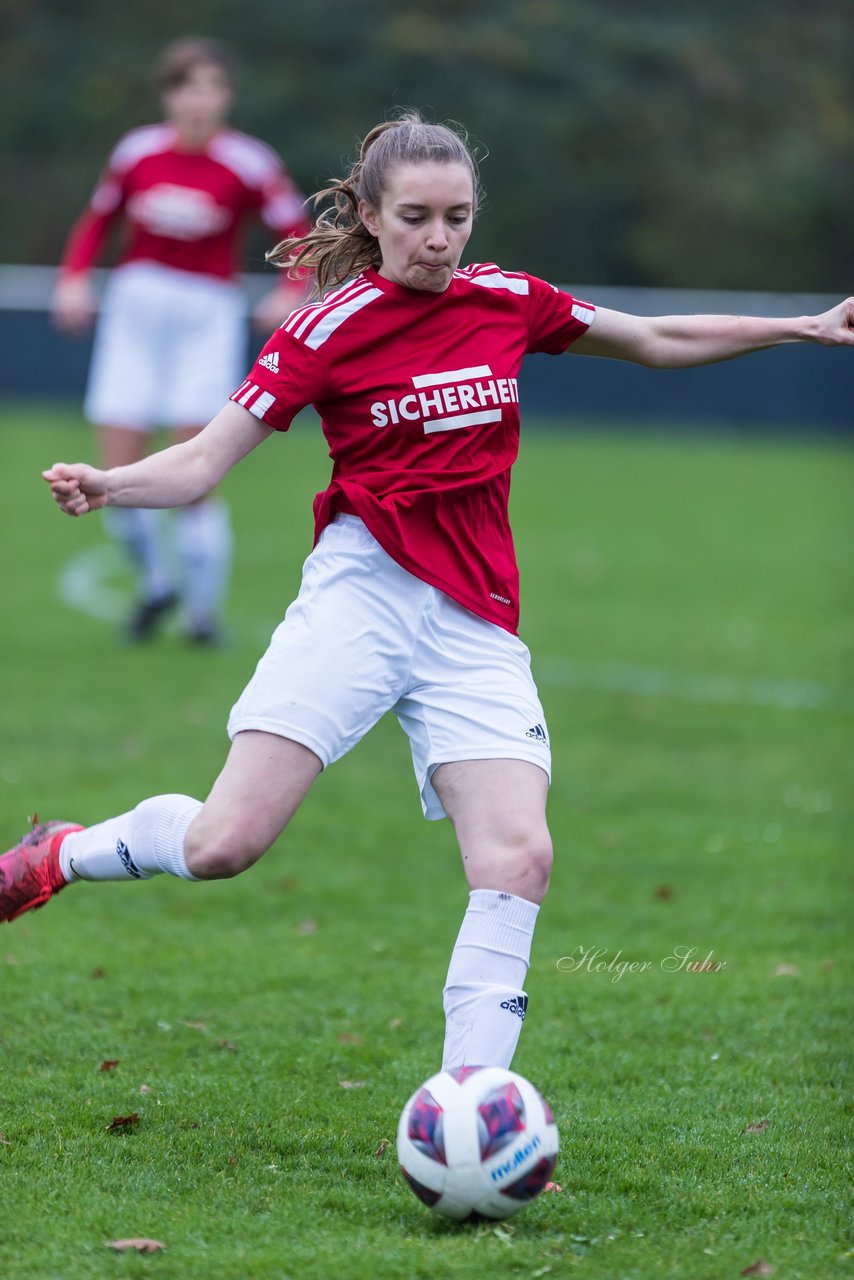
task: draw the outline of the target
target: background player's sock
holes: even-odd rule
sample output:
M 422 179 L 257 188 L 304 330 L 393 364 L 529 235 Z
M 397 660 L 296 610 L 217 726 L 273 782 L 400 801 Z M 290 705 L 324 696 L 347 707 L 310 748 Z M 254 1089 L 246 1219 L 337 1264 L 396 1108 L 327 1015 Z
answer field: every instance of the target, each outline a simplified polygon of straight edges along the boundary
M 473 890 L 453 951 L 444 990 L 446 1029 L 443 1057 L 443 1069 L 466 1065 L 495 1065 L 509 1067 L 516 1047 L 527 1007 L 527 996 L 522 990 L 529 963 L 533 932 L 539 909 L 538 905 L 513 895 L 490 890 Z
M 137 570 L 139 579 L 139 596 L 144 601 L 158 600 L 170 595 L 172 588 L 167 562 L 163 551 L 160 532 L 159 512 L 155 510 L 118 507 L 111 507 L 104 512 L 105 524 L 110 536 L 121 544 L 130 561 Z
M 188 796 L 174 794 L 154 797 L 142 802 L 132 811 L 66 836 L 61 845 L 59 856 L 60 867 L 67 880 L 112 880 L 145 879 L 162 872 L 192 880 L 197 879 L 188 870 L 184 855 L 184 840 L 188 827 L 202 806 L 200 802 Z
M 215 638 L 229 579 L 232 551 L 232 533 L 228 507 L 221 499 L 215 498 L 181 509 L 177 517 L 177 545 L 183 571 L 183 593 L 189 636 L 199 639 Z

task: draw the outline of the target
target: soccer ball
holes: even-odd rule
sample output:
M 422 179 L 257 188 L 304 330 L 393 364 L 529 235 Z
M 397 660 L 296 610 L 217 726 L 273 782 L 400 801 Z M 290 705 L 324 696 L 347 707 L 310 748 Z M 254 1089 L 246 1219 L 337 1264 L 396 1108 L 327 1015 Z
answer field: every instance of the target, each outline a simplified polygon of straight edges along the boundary
M 467 1066 L 433 1075 L 408 1100 L 400 1117 L 397 1136 L 398 1157 L 403 1175 L 416 1196 L 434 1211 L 451 1219 L 504 1219 L 515 1214 L 542 1191 L 552 1175 L 558 1150 L 558 1133 L 550 1107 L 529 1081 L 518 1074 L 500 1067 Z

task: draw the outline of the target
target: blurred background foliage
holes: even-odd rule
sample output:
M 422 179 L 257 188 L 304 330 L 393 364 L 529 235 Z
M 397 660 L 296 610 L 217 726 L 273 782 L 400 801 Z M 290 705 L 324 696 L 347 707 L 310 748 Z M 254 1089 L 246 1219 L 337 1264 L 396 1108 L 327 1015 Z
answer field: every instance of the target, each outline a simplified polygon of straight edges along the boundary
M 114 141 L 129 127 L 158 118 L 149 78 L 152 60 L 166 41 L 185 34 L 217 35 L 231 46 L 241 71 L 234 123 L 277 147 L 303 190 L 311 192 L 351 158 L 359 136 L 398 105 L 418 106 L 432 118 L 461 120 L 480 147 L 487 202 L 470 253 L 565 282 L 841 292 L 854 288 L 854 2 L 845 0 L 717 0 L 712 4 L 672 0 L 432 0 L 425 5 L 390 0 L 104 0 L 4 0 L 0 66 L 6 104 L 0 123 L 3 258 L 10 262 L 55 263 L 70 224 L 81 208 Z M 262 240 L 252 243 L 252 266 L 262 263 Z

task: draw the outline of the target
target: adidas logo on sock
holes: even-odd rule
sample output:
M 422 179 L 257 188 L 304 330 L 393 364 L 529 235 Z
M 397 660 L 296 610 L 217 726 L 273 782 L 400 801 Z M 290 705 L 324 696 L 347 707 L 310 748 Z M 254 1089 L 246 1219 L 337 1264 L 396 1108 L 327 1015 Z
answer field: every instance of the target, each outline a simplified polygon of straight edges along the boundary
M 258 364 L 266 368 L 275 373 L 279 373 L 279 352 L 273 352 L 264 356 L 259 359 Z
M 542 724 L 538 723 L 526 732 L 527 737 L 548 746 L 548 737 Z
M 116 847 L 116 852 L 120 860 L 131 877 L 141 879 L 142 877 L 141 873 L 134 863 L 127 846 L 120 838 Z
M 505 1001 L 502 1001 L 500 1007 L 507 1010 L 519 1017 L 521 1021 L 525 1021 L 528 1003 L 528 999 L 527 995 L 522 995 L 518 997 L 512 997 Z

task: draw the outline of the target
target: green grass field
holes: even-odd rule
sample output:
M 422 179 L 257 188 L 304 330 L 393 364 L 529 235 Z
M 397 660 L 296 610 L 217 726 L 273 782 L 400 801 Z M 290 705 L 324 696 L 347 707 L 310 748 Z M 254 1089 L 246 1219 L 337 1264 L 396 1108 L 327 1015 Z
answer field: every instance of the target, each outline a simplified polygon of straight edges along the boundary
M 467 893 L 448 823 L 423 822 L 404 736 L 392 719 L 323 777 L 277 848 L 237 881 L 195 886 L 164 877 L 143 885 L 81 886 L 0 931 L 0 1275 L 6 1280 L 97 1280 L 111 1276 L 173 1280 L 434 1280 L 512 1276 L 609 1280 L 727 1280 L 764 1259 L 778 1280 L 822 1280 L 853 1275 L 845 1136 L 851 947 L 845 935 L 852 839 L 852 454 L 841 445 L 590 432 L 527 434 L 515 480 L 514 523 L 523 576 L 523 626 L 549 719 L 555 769 L 549 812 L 558 857 L 527 980 L 531 1006 L 514 1065 L 547 1095 L 561 1129 L 560 1193 L 547 1194 L 506 1225 L 455 1228 L 428 1214 L 399 1179 L 392 1140 L 401 1103 L 439 1064 L 442 1036 L 441 985 Z M 226 481 L 238 535 L 228 649 L 190 653 L 176 634 L 138 651 L 118 644 L 115 626 L 85 611 L 109 613 L 130 583 L 103 570 L 101 520 L 68 521 L 53 508 L 38 471 L 53 460 L 91 456 L 88 432 L 74 413 L 9 409 L 2 415 L 4 580 L 0 808 L 4 848 L 25 829 L 28 812 L 91 823 L 164 790 L 204 795 L 225 755 L 225 717 L 296 585 L 310 542 L 310 495 L 326 482 L 325 446 L 310 419 L 255 453 Z M 716 972 L 667 971 L 678 947 L 724 962 Z M 168 1246 L 154 1256 L 114 1253 L 104 1242 L 150 1236 Z M 603 961 L 648 963 L 622 975 L 571 962 L 595 948 Z M 133 1129 L 108 1130 L 112 1118 L 138 1112 Z

